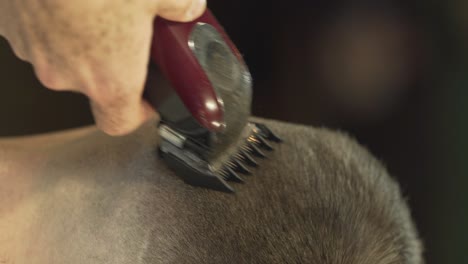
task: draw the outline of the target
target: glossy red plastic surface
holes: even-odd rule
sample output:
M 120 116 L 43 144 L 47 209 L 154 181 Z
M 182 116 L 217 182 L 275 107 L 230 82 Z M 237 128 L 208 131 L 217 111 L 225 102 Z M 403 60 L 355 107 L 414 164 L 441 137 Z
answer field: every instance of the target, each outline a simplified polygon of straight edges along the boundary
M 199 123 L 204 127 L 212 131 L 218 131 L 223 128 L 224 120 L 224 114 L 223 109 L 219 102 L 214 89 L 207 76 L 188 44 L 190 35 L 194 26 L 199 22 L 206 23 L 216 28 L 223 37 L 235 56 L 243 63 L 241 55 L 211 12 L 208 9 L 201 17 L 192 22 L 186 23 L 174 22 L 159 18 L 155 19 L 154 27 L 153 40 L 151 50 L 151 60 L 157 64 L 187 108 Z

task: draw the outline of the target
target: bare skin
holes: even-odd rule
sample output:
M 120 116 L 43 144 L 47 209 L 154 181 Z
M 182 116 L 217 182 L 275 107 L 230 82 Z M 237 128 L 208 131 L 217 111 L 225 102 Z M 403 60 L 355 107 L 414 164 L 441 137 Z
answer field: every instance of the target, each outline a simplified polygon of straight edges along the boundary
M 206 8 L 206 0 L 74 0 L 1 0 L 0 5 L 0 32 L 9 42 L 18 57 L 32 64 L 39 79 L 47 88 L 63 91 L 63 90 L 80 92 L 89 97 L 97 126 L 105 132 L 112 135 L 120 135 L 129 133 L 137 128 L 155 112 L 142 98 L 142 94 L 146 77 L 152 34 L 153 21 L 156 15 L 172 20 L 183 22 L 193 20 L 202 14 Z
M 117 138 L 108 137 L 93 127 L 44 135 L 0 140 L 0 263 L 72 263 L 138 263 L 300 263 L 327 264 L 331 263 L 368 264 L 422 263 L 421 247 L 407 208 L 398 187 L 378 161 L 347 136 L 326 130 L 262 120 L 286 140 L 260 164 L 245 184 L 234 184 L 237 191 L 234 195 L 188 186 L 173 174 L 157 157 L 155 149 L 158 142 L 157 129 L 154 123 L 149 123 L 131 135 Z

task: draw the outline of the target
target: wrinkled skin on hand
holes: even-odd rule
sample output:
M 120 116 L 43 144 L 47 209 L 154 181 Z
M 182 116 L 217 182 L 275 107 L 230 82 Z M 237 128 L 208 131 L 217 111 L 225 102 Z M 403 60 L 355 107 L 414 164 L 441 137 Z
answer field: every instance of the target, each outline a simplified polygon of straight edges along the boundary
M 157 15 L 176 21 L 190 21 L 201 15 L 207 6 L 205 0 L 43 0 L 3 0 L 0 4 L 0 32 L 10 43 L 16 55 L 20 58 L 31 63 L 40 81 L 47 87 L 54 90 L 76 91 L 84 94 L 90 98 L 92 110 L 98 127 L 105 132 L 112 135 L 126 134 L 134 130 L 155 112 L 141 97 L 147 72 L 152 33 L 153 18 Z

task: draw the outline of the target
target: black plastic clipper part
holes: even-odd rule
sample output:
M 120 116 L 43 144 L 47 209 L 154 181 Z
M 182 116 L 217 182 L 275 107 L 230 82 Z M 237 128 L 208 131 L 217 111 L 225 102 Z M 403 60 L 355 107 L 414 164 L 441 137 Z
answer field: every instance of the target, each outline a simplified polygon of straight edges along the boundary
M 224 164 L 220 168 L 216 169 L 211 165 L 209 160 L 203 159 L 208 155 L 200 155 L 197 149 L 192 148 L 193 142 L 201 142 L 195 138 L 191 138 L 184 136 L 171 128 L 162 124 L 160 126 L 162 140 L 159 150 L 160 155 L 172 170 L 188 184 L 195 186 L 208 188 L 224 192 L 232 193 L 235 191 L 228 182 L 236 182 L 240 183 L 245 182 L 239 174 L 249 175 L 251 173 L 249 167 L 259 166 L 253 156 L 265 157 L 261 149 L 270 151 L 274 148 L 269 143 L 278 143 L 282 141 L 263 124 L 259 124 L 249 123 L 247 127 L 249 134 L 239 141 L 239 146 L 234 146 L 235 152 L 220 163 Z M 202 146 L 201 149 L 209 149 L 208 146 Z M 264 144 L 268 141 L 268 145 Z

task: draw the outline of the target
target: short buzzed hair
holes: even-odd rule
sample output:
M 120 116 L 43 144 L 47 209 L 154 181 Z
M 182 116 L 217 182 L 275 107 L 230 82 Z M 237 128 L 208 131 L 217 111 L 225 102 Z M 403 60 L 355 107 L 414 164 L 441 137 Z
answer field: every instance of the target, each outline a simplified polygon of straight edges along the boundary
M 276 123 L 269 125 L 285 139 L 285 143 L 278 146 L 243 185 L 236 185 L 237 195 L 228 195 L 188 187 L 184 188 L 184 200 L 177 205 L 183 218 L 167 220 L 166 227 L 175 222 L 186 228 L 186 232 L 177 232 L 178 238 L 186 242 L 169 250 L 178 252 L 176 263 L 301 263 L 392 264 L 396 263 L 413 264 L 422 263 L 420 245 L 407 207 L 397 184 L 378 161 L 352 139 L 342 134 L 323 129 Z M 152 246 L 158 249 L 161 237 L 155 234 Z

